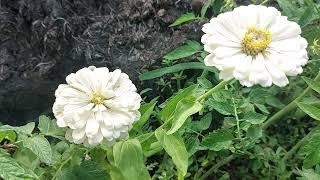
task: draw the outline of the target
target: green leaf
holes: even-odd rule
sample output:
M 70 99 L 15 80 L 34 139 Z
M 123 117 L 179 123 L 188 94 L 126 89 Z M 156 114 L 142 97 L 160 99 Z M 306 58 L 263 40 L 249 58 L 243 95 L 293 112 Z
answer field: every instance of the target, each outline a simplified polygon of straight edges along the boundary
M 299 173 L 302 177 L 296 179 L 301 180 L 319 180 L 320 178 L 320 174 L 316 173 L 313 169 L 304 169 L 302 170 L 297 171 L 299 172 Z
M 47 164 L 50 164 L 52 159 L 52 152 L 50 144 L 47 139 L 44 136 L 38 135 L 31 137 L 24 140 L 23 142 L 23 146 L 26 148 L 30 149 L 34 154 L 38 156 L 41 161 Z
M 15 142 L 16 138 L 16 133 L 12 130 L 0 130 L 0 142 L 4 140 L 5 139 L 9 140 L 11 142 Z
M 106 180 L 111 179 L 108 175 L 105 168 L 101 166 L 97 163 L 93 161 L 87 160 L 85 162 L 84 160 L 81 164 L 65 170 L 61 172 L 57 178 L 57 179 L 62 180 L 92 180 L 90 179 L 99 180 Z
M 316 120 L 319 120 L 320 122 L 320 108 L 317 107 L 306 103 L 298 103 L 298 107 L 307 114 L 311 117 Z
M 254 112 L 250 111 L 252 112 L 248 112 L 244 114 L 243 120 L 248 122 L 252 124 L 260 124 L 264 122 L 267 118 L 267 116 L 265 116 L 262 114 Z
M 214 0 L 212 7 L 213 7 L 213 12 L 214 10 L 215 14 L 219 14 L 221 10 L 221 8 L 222 8 L 224 4 L 224 0 Z
M 160 115 L 162 120 L 167 121 L 174 113 L 177 105 L 180 100 L 186 97 L 191 95 L 196 89 L 199 86 L 195 85 L 192 85 L 180 91 L 167 102 L 165 103 L 165 107 L 160 111 L 159 115 Z
M 315 81 L 312 79 L 306 77 L 302 77 L 304 81 L 308 84 L 308 86 L 314 90 L 315 91 L 319 93 L 320 93 L 320 83 L 316 81 Z
M 34 179 L 38 179 L 38 178 L 35 174 L 30 171 L 28 171 L 23 168 L 12 158 L 7 154 L 6 154 L 1 151 L 0 152 L 0 177 L 6 180 L 17 180 Z
M 113 148 L 113 153 L 115 166 L 120 170 L 125 178 L 125 179 L 130 180 L 140 180 L 151 179 L 147 169 L 145 165 L 144 165 L 142 148 L 139 141 L 135 139 L 131 139 L 131 140 L 124 141 L 116 143 Z
M 234 138 L 232 134 L 232 131 L 228 129 L 221 129 L 214 131 L 207 136 L 202 140 L 202 144 L 210 149 L 214 151 L 219 151 L 223 149 L 228 149 L 232 143 L 232 141 Z
M 185 45 L 183 45 L 175 49 L 164 56 L 163 58 L 169 60 L 175 60 L 183 58 L 188 57 L 196 53 L 201 51 L 202 50 L 202 46 L 196 41 L 187 40 Z
M 174 113 L 173 120 L 171 128 L 167 133 L 168 134 L 172 134 L 176 132 L 184 123 L 188 117 L 198 112 L 202 109 L 202 104 L 197 101 L 196 102 L 196 98 L 190 96 L 186 98 L 185 98 L 178 102 Z
M 168 27 L 171 27 L 179 25 L 183 23 L 197 19 L 197 18 L 193 12 L 189 13 L 184 14 L 177 19 L 176 19 L 174 23 L 173 23 Z
M 153 112 L 153 110 L 157 102 L 156 99 L 154 99 L 152 100 L 148 103 L 141 105 L 141 106 L 139 110 L 141 114 L 141 116 L 139 120 L 134 123 L 133 128 L 136 130 L 138 130 L 142 128 L 144 124 L 148 121 L 150 117 Z
M 230 115 L 234 113 L 234 109 L 232 105 L 231 104 L 227 102 L 223 102 L 215 101 L 215 100 L 211 98 L 207 100 L 206 103 L 209 107 L 209 108 L 213 109 L 212 108 L 219 112 L 221 114 L 226 115 Z
M 52 120 L 46 116 L 43 115 L 39 117 L 39 121 L 38 128 L 40 131 L 42 133 L 47 136 L 50 136 L 55 137 L 60 139 L 63 138 L 63 137 L 65 133 L 63 129 L 63 128 L 58 127 L 55 120 Z
M 277 1 L 279 5 L 282 10 L 282 13 L 287 16 L 288 16 L 290 20 L 294 20 L 294 21 L 298 22 L 303 13 L 300 8 L 299 10 L 298 7 L 294 4 L 295 2 L 291 0 L 277 0 Z
M 258 125 L 253 125 L 249 127 L 247 131 L 247 137 L 254 139 L 258 139 L 258 138 L 262 137 L 262 128 Z
M 202 7 L 200 14 L 201 14 L 201 15 L 202 20 L 205 16 L 208 9 L 212 4 L 212 0 L 207 0 L 203 6 Z
M 192 124 L 191 129 L 195 131 L 200 132 L 209 128 L 212 121 L 212 115 L 211 113 L 207 113 L 206 115 L 202 117 L 199 121 L 193 121 Z
M 315 19 L 313 18 L 315 13 L 314 11 L 314 7 L 312 6 L 308 6 L 307 8 L 302 15 L 299 20 L 298 23 L 301 27 L 304 27 L 309 24 L 313 22 L 312 21 Z
M 216 69 L 212 67 L 206 66 L 202 63 L 198 62 L 191 62 L 187 63 L 182 63 L 171 66 L 158 69 L 151 71 L 146 72 L 140 75 L 139 78 L 141 81 L 146 80 L 157 78 L 169 73 L 173 73 L 188 69 L 198 69 L 207 70 L 211 72 L 217 72 L 217 70 Z
M 320 132 L 318 131 L 319 132 L 315 132 L 300 149 L 298 154 L 305 155 L 304 163 L 304 167 L 306 168 L 310 168 L 319 163 L 320 163 Z
M 31 122 L 23 126 L 18 127 L 14 127 L 9 125 L 5 125 L 0 127 L 0 130 L 13 130 L 19 134 L 22 134 L 31 135 L 32 131 L 33 131 L 35 126 L 35 122 Z
M 172 159 L 178 170 L 179 171 L 184 175 L 186 175 L 188 167 L 188 153 L 182 138 L 177 133 L 168 135 L 166 134 L 165 130 L 160 127 L 155 132 L 155 134 L 157 138 L 161 145 Z
M 197 83 L 202 87 L 207 88 L 205 89 L 209 89 L 213 87 L 212 83 L 207 79 L 203 77 L 198 77 L 197 79 Z

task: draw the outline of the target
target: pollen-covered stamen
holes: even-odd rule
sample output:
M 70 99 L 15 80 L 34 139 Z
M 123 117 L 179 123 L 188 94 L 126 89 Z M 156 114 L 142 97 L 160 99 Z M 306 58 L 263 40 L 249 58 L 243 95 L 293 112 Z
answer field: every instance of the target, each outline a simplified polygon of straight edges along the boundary
M 255 56 L 259 54 L 259 53 L 263 53 L 269 46 L 270 43 L 272 39 L 271 33 L 268 30 L 256 28 L 257 27 L 248 27 L 246 32 L 241 42 L 243 52 L 248 55 Z
M 101 92 L 97 91 L 96 91 L 92 93 L 91 96 L 91 102 L 97 105 L 99 104 L 103 104 L 105 99 L 105 98 L 102 94 Z

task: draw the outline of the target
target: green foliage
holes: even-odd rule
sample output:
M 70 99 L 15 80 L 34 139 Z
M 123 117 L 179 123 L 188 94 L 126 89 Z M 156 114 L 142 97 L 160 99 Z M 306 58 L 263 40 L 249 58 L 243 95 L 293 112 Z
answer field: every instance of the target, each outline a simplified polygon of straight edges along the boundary
M 177 103 L 173 118 L 172 126 L 170 130 L 166 133 L 168 134 L 172 134 L 176 132 L 184 123 L 188 117 L 198 112 L 202 109 L 202 105 L 197 101 L 196 102 L 196 98 L 195 98 L 191 96 L 184 98 Z
M 155 132 L 155 134 L 157 138 L 161 145 L 170 156 L 172 159 L 177 168 L 182 174 L 182 175 L 186 175 L 188 167 L 188 153 L 185 146 L 182 138 L 177 133 L 168 135 L 169 134 L 166 134 L 165 130 L 161 128 L 158 128 Z
M 216 72 L 216 69 L 212 67 L 205 66 L 203 63 L 195 62 L 191 62 L 189 63 L 182 63 L 171 66 L 158 69 L 146 72 L 140 75 L 139 78 L 141 81 L 146 80 L 148 80 L 160 77 L 166 74 L 171 73 L 178 72 L 183 70 L 192 69 L 198 69 L 207 70 L 211 72 Z
M 134 139 L 133 139 L 125 141 L 119 142 L 113 146 L 113 154 L 115 166 L 120 170 L 124 178 L 128 180 L 146 180 L 150 179 L 149 173 L 148 172 L 144 164 L 143 158 L 143 154 L 141 146 L 138 140 Z
M 149 103 L 147 103 L 142 105 L 139 110 L 141 114 L 141 116 L 139 120 L 135 122 L 135 124 L 133 126 L 134 129 L 137 130 L 141 129 L 143 126 L 149 119 L 153 112 L 155 106 L 157 102 L 156 99 L 151 100 Z
M 169 26 L 170 27 L 176 26 L 184 23 L 187 22 L 198 19 L 192 11 L 191 13 L 187 13 L 182 15 L 178 18 L 176 19 L 174 23 Z
M 232 145 L 232 141 L 234 138 L 232 132 L 228 129 L 220 129 L 212 132 L 207 136 L 203 139 L 202 144 L 207 147 L 211 150 L 215 151 L 219 151 L 225 149 L 230 149 L 228 148 Z
M 30 171 L 26 170 L 22 167 L 12 158 L 7 154 L 4 153 L 0 151 L 0 177 L 2 177 L 4 179 L 22 179 L 20 180 L 29 179 L 38 179 L 38 178 L 35 174 Z
M 36 136 L 33 136 L 24 140 L 23 142 L 23 146 L 26 148 L 30 149 L 34 154 L 38 156 L 41 161 L 47 164 L 50 164 L 52 160 L 52 152 L 50 144 L 47 139 L 43 136 L 39 135 L 34 135 Z
M 196 53 L 200 52 L 203 48 L 197 41 L 193 41 L 190 40 L 186 41 L 185 45 L 183 45 L 175 49 L 164 56 L 163 58 L 168 60 L 171 61 L 183 58 L 188 57 Z
M 38 128 L 43 135 L 48 136 L 54 137 L 56 138 L 63 139 L 65 132 L 62 128 L 58 127 L 55 120 L 52 120 L 48 117 L 43 115 L 39 117 L 39 121 Z
M 320 120 L 320 108 L 317 107 L 313 105 L 305 103 L 298 103 L 299 108 L 307 114 L 313 118 L 317 120 Z
M 320 131 L 318 131 L 314 133 L 312 137 L 308 139 L 304 146 L 302 147 L 301 148 L 299 152 L 300 154 L 305 156 L 304 163 L 303 161 L 303 166 L 308 169 L 320 163 Z

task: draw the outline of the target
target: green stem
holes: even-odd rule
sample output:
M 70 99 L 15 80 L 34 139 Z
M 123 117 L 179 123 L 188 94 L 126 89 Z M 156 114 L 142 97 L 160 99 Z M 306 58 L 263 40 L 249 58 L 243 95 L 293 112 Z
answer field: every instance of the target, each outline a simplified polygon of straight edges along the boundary
M 234 159 L 237 156 L 233 154 L 220 161 L 209 169 L 208 171 L 199 178 L 199 180 L 204 180 L 211 175 L 216 171 L 222 166 L 228 163 Z
M 213 94 L 215 92 L 216 92 L 221 89 L 225 87 L 225 85 L 229 84 L 231 81 L 232 80 L 226 80 L 222 81 L 207 92 L 204 94 L 200 96 L 195 100 L 200 101 L 207 98 Z
M 271 0 L 265 0 L 261 3 L 259 4 L 262 5 L 263 5 L 269 2 Z
M 236 106 L 233 96 L 232 99 L 234 109 L 234 113 L 237 123 L 237 131 L 238 139 L 240 140 L 241 139 L 240 128 L 240 120 L 239 120 Z
M 178 180 L 184 180 L 184 177 L 182 173 L 178 170 L 177 172 Z
M 271 117 L 262 125 L 263 130 L 264 129 L 266 129 L 271 125 L 277 121 L 283 116 L 289 112 L 293 110 L 297 107 L 297 103 L 306 95 L 312 90 L 310 87 L 307 87 L 299 96 L 286 106 Z M 317 76 L 316 76 L 314 80 L 317 81 L 320 79 L 320 71 Z

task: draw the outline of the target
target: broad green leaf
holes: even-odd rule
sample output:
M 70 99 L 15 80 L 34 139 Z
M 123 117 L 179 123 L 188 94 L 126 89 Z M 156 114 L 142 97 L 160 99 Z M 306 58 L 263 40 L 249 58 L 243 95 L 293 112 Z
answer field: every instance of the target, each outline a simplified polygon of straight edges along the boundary
M 18 127 L 14 127 L 9 125 L 5 125 L 0 127 L 0 130 L 13 130 L 19 134 L 22 134 L 31 135 L 32 131 L 33 131 L 35 126 L 35 122 L 31 122 L 23 126 Z
M 308 84 L 308 86 L 314 90 L 315 91 L 319 93 L 320 93 L 320 83 L 316 81 L 315 81 L 312 79 L 306 77 L 302 77 L 304 81 Z
M 316 120 L 320 120 L 320 108 L 317 107 L 309 104 L 303 103 L 298 103 L 298 107 L 307 114 L 311 117 Z
M 298 171 L 301 177 L 296 178 L 299 180 L 319 180 L 320 178 L 320 174 L 316 173 L 313 169 L 303 169 Z
M 13 157 L 18 163 L 24 167 L 29 169 L 35 171 L 38 166 L 40 165 L 40 161 L 39 159 L 30 149 L 26 148 L 18 148 L 13 155 Z
M 210 98 L 206 101 L 206 103 L 209 107 L 210 109 L 214 109 L 220 113 L 221 114 L 226 115 L 230 115 L 234 113 L 234 109 L 232 105 L 231 104 L 227 102 L 223 102 L 215 101 L 214 99 Z
M 313 134 L 300 149 L 298 154 L 305 155 L 304 163 L 304 167 L 306 168 L 310 168 L 319 163 L 320 163 L 320 133 L 318 132 L 317 132 Z
M 168 134 L 172 134 L 176 132 L 184 123 L 188 117 L 198 112 L 202 109 L 202 105 L 200 102 L 196 101 L 196 98 L 190 96 L 188 97 L 187 97 L 178 102 L 173 116 L 173 120 L 171 128 L 167 133 Z
M 202 46 L 196 41 L 187 40 L 185 45 L 183 45 L 175 49 L 164 56 L 163 58 L 169 60 L 175 60 L 183 58 L 188 57 L 196 53 L 201 51 L 202 50 Z
M 105 168 L 93 161 L 87 160 L 81 163 L 80 166 L 74 166 L 70 168 L 64 170 L 58 175 L 57 179 L 62 180 L 92 180 L 90 179 L 99 180 L 106 180 L 111 179 L 107 173 Z
M 169 26 L 170 27 L 176 26 L 186 22 L 191 21 L 197 19 L 197 18 L 193 12 L 189 13 L 184 14 L 177 19 L 176 19 L 174 23 Z
M 43 115 L 39 117 L 39 121 L 38 128 L 40 131 L 42 133 L 47 136 L 50 136 L 55 137 L 60 139 L 64 136 L 65 132 L 64 132 L 63 128 L 58 127 L 55 120 L 52 120 L 46 116 Z
M 158 69 L 146 72 L 140 75 L 139 78 L 141 81 L 146 80 L 157 78 L 169 73 L 173 73 L 188 69 L 198 69 L 207 70 L 211 72 L 217 72 L 217 70 L 216 69 L 212 67 L 206 66 L 202 63 L 198 62 L 190 62 L 188 63 L 182 63 L 171 66 Z
M 41 161 L 47 164 L 50 164 L 52 159 L 52 152 L 50 144 L 47 139 L 43 136 L 39 135 L 35 135 L 37 136 L 30 137 L 24 140 L 23 142 L 23 146 L 31 150 L 34 154 L 38 156 Z
M 264 122 L 267 118 L 267 116 L 265 116 L 262 114 L 254 112 L 248 112 L 246 113 L 245 113 L 243 118 L 242 120 L 246 121 L 252 124 L 260 124 Z
M 155 132 L 155 134 L 158 140 L 162 146 L 168 154 L 172 159 L 178 170 L 179 171 L 184 175 L 186 175 L 188 167 L 188 153 L 182 138 L 177 133 L 169 135 L 166 134 L 165 130 L 160 127 Z
M 232 143 L 232 141 L 234 138 L 232 134 L 232 131 L 228 129 L 220 129 L 214 131 L 207 136 L 203 138 L 202 143 L 202 144 L 210 149 L 215 151 L 219 151 L 223 149 L 228 149 Z
M 180 91 L 167 102 L 165 103 L 165 107 L 160 111 L 159 115 L 160 115 L 162 120 L 167 121 L 174 113 L 177 105 L 180 100 L 186 97 L 191 95 L 198 86 L 196 85 L 192 85 Z
M 262 130 L 261 126 L 257 125 L 253 125 L 249 127 L 247 131 L 247 137 L 254 139 L 258 139 L 258 138 L 262 137 Z
M 148 103 L 141 105 L 140 109 L 139 110 L 141 114 L 141 116 L 139 120 L 134 123 L 133 128 L 137 130 L 141 129 L 143 126 L 149 119 L 157 102 L 156 99 L 151 100 L 149 103 Z
M 191 129 L 198 132 L 205 130 L 209 128 L 212 121 L 212 115 L 211 113 L 207 113 L 206 115 L 202 117 L 199 121 L 192 121 L 192 124 Z
M 116 143 L 113 148 L 113 153 L 115 166 L 119 169 L 125 178 L 125 179 L 130 180 L 146 180 L 151 179 L 147 169 L 145 165 L 144 165 L 142 148 L 139 141 L 135 139 L 130 139 L 132 140 L 123 141 Z
M 5 139 L 9 140 L 11 142 L 15 142 L 16 138 L 16 133 L 12 130 L 0 130 L 0 142 L 4 140 Z
M 34 179 L 38 179 L 38 178 L 35 174 L 30 171 L 28 171 L 23 168 L 12 158 L 7 154 L 6 154 L 1 151 L 0 152 L 0 177 L 6 180 L 17 180 Z

